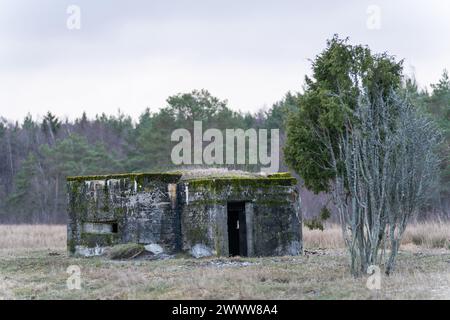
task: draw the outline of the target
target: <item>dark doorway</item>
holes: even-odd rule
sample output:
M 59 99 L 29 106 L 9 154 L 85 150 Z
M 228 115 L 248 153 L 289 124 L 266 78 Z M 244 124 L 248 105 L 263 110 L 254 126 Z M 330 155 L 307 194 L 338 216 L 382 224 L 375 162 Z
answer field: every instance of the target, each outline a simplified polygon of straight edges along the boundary
M 228 202 L 227 208 L 228 218 L 228 231 L 229 253 L 230 256 L 247 256 L 247 240 L 246 229 L 245 206 L 245 202 Z

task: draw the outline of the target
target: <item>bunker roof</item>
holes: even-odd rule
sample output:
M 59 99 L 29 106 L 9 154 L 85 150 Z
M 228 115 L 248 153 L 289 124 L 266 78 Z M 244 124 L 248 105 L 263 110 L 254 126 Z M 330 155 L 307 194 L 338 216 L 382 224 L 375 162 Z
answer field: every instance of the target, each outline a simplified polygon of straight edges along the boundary
M 190 184 L 205 183 L 229 183 L 237 181 L 244 184 L 247 183 L 262 183 L 269 182 L 272 184 L 291 185 L 295 185 L 297 181 L 289 172 L 277 173 L 270 174 L 266 173 L 249 172 L 237 170 L 217 169 L 199 169 L 159 172 L 128 173 L 101 175 L 71 176 L 67 177 L 67 181 L 92 181 L 99 180 L 122 179 L 128 178 L 133 180 L 147 178 L 164 181 L 170 183 L 185 182 Z

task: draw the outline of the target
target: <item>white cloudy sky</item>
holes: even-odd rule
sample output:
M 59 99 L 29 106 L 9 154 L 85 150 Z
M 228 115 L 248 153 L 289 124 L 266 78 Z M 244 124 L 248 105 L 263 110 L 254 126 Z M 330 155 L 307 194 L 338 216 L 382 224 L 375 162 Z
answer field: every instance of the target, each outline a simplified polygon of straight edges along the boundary
M 367 44 L 376 52 L 385 51 L 404 59 L 406 72 L 414 72 L 419 83 L 424 86 L 437 81 L 444 68 L 450 69 L 450 0 L 415 1 L 319 1 L 245 1 L 229 0 L 225 1 L 169 0 L 164 1 L 112 0 L 107 1 L 77 0 L 0 0 L 0 116 L 13 120 L 21 119 L 28 112 L 35 116 L 50 110 L 62 117 L 75 118 L 85 109 L 90 117 L 102 112 L 116 113 L 118 107 L 135 118 L 147 107 L 154 110 L 165 105 L 165 99 L 171 94 L 205 88 L 218 97 L 228 100 L 233 109 L 254 111 L 278 100 L 289 90 L 300 90 L 304 76 L 310 72 L 310 59 L 324 48 L 326 39 L 337 33 L 342 37 L 349 36 L 353 43 Z M 78 5 L 81 10 L 81 30 L 69 30 L 66 26 L 68 5 Z M 381 29 L 375 30 L 367 28 L 368 15 L 367 10 L 370 5 L 377 5 L 381 11 Z

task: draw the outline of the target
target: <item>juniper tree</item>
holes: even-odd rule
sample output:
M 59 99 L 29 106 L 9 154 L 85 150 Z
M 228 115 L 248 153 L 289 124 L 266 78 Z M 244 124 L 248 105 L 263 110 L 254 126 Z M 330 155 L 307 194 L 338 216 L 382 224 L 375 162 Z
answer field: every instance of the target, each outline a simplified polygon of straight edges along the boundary
M 401 83 L 401 63 L 386 54 L 373 55 L 367 47 L 348 45 L 346 41 L 335 37 L 328 42 L 328 48 L 313 61 L 313 80 L 307 78 L 305 92 L 299 101 L 299 109 L 289 118 L 285 151 L 286 161 L 304 180 L 306 186 L 315 192 L 327 191 L 332 194 L 341 224 L 343 234 L 351 259 L 351 272 L 356 275 L 367 270 L 369 265 L 380 264 L 384 261 L 383 250 L 388 244 L 391 250 L 386 265 L 386 272 L 390 273 L 393 269 L 400 241 L 409 218 L 417 211 L 434 181 L 437 164 L 434 148 L 438 141 L 436 130 L 431 122 L 419 113 L 412 105 L 395 93 Z

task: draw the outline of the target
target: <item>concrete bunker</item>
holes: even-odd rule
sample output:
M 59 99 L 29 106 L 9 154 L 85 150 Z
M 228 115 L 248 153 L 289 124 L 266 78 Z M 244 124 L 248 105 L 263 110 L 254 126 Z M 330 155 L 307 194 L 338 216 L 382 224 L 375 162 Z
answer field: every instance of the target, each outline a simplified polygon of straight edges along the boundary
M 200 246 L 207 249 L 210 255 L 223 256 L 267 256 L 300 254 L 302 250 L 301 227 L 301 217 L 297 211 L 298 196 L 295 179 L 288 173 L 279 173 L 270 175 L 237 171 L 201 170 L 179 172 L 127 174 L 71 177 L 67 178 L 69 208 L 68 237 L 68 251 L 73 254 L 123 243 L 157 244 L 167 253 L 191 252 Z

